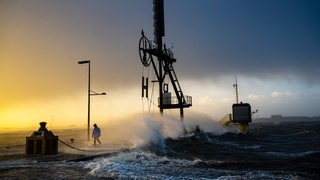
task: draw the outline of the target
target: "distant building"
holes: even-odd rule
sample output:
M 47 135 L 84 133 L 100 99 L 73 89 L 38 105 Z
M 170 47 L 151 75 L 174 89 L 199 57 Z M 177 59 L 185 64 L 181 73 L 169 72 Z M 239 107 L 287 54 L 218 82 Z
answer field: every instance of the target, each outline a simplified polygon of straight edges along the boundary
M 314 121 L 320 121 L 320 116 L 308 117 L 310 116 L 289 116 L 275 115 L 271 115 L 270 118 L 258 118 L 253 121 L 256 122 L 297 122 Z

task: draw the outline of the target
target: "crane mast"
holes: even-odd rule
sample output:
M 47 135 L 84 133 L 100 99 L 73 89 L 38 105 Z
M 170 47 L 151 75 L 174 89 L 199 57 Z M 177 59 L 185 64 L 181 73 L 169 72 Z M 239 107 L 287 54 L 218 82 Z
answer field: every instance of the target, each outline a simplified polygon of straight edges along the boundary
M 143 31 L 141 33 L 141 37 L 139 43 L 139 53 L 140 59 L 143 65 L 147 67 L 151 64 L 153 68 L 159 84 L 159 93 L 158 106 L 162 115 L 164 109 L 180 109 L 180 114 L 181 120 L 183 120 L 184 114 L 183 108 L 187 108 L 192 106 L 192 97 L 184 95 L 175 71 L 173 65 L 176 61 L 174 57 L 173 52 L 163 44 L 163 37 L 165 36 L 164 17 L 164 4 L 163 0 L 153 0 L 153 14 L 154 41 L 150 41 L 145 35 Z M 148 80 L 143 77 L 142 80 L 142 92 L 146 91 L 146 97 L 148 91 L 147 82 Z M 175 96 L 173 97 L 169 91 L 169 84 L 164 83 L 166 78 L 170 79 L 170 84 L 174 91 Z M 144 96 L 144 93 L 141 94 Z M 154 57 L 156 60 L 155 62 Z

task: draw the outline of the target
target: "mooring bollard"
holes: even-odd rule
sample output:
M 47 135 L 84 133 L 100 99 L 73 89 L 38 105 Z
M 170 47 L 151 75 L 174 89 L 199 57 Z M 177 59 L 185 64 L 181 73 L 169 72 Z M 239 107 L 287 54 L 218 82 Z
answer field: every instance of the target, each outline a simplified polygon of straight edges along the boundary
M 46 127 L 47 122 L 40 122 L 40 129 L 39 127 L 38 131 L 34 131 L 31 136 L 27 137 L 26 138 L 26 154 L 31 155 L 41 154 L 44 155 L 53 154 L 57 154 L 58 152 L 58 136 L 56 136 L 51 132 L 53 131 L 48 131 Z

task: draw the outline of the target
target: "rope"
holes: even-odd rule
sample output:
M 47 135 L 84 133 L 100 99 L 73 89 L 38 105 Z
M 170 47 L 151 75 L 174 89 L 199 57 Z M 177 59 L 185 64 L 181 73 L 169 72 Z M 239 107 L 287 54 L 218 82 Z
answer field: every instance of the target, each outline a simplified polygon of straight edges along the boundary
M 144 112 L 144 107 L 143 96 L 141 99 L 142 108 L 143 114 Z
M 154 82 L 151 83 L 153 84 L 152 87 L 151 95 L 150 99 L 148 96 L 146 99 L 146 103 L 147 103 L 145 107 L 144 103 L 145 103 L 143 96 L 141 99 L 143 113 L 151 113 L 151 107 L 153 107 L 152 111 L 153 110 L 154 112 L 154 108 L 158 106 L 155 102 L 154 99 Z M 142 66 L 141 73 L 143 78 L 146 73 L 147 76 L 145 77 L 149 79 L 151 69 L 150 67 L 146 67 Z M 153 78 L 154 80 L 156 75 L 155 73 L 151 73 L 153 74 Z
M 100 150 L 86 150 L 75 147 L 66 143 L 60 139 L 58 139 L 61 143 L 71 148 L 79 151 L 88 152 L 93 152 L 102 151 Z
M 153 103 L 153 99 L 154 95 L 153 96 L 154 88 L 154 83 L 153 83 L 151 95 L 151 98 L 147 97 L 146 100 L 147 103 L 146 108 L 146 112 L 145 109 L 144 101 L 143 98 L 144 100 L 143 96 L 141 100 L 142 104 L 142 107 L 143 113 L 150 113 L 151 111 L 151 105 L 152 105 L 156 106 L 154 102 Z M 141 73 L 143 78 L 145 74 L 147 74 L 146 78 L 149 79 L 150 73 L 150 67 L 147 67 L 147 68 L 143 66 L 142 67 Z M 155 74 L 152 75 L 155 76 Z M 153 78 L 154 80 L 154 77 Z
M 154 88 L 154 84 L 153 82 L 151 94 L 151 98 L 149 106 L 149 114 L 151 110 L 151 104 L 153 104 L 154 106 L 153 97 Z

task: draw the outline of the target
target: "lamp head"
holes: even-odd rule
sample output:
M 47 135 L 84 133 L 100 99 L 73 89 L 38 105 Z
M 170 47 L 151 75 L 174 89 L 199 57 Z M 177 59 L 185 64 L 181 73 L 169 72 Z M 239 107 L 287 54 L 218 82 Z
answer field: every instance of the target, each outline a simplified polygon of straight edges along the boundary
M 83 64 L 90 63 L 90 60 L 86 60 L 82 61 L 78 61 L 78 64 Z

